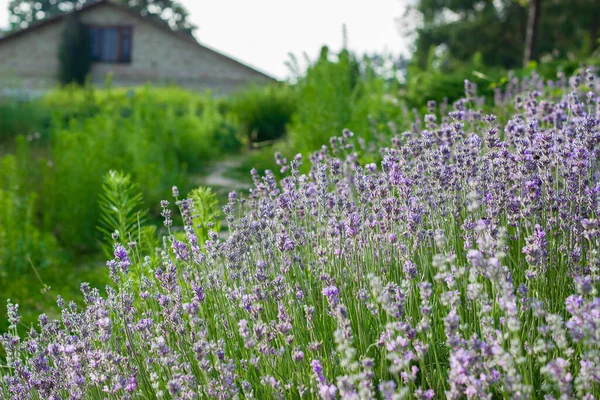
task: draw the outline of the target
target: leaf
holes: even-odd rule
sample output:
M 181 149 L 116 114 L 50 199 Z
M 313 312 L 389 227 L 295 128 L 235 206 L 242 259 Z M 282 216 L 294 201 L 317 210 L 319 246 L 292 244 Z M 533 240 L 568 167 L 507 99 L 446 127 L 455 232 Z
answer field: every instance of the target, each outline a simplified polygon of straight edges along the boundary
M 112 240 L 111 234 L 117 230 L 119 233 L 119 241 L 123 244 L 127 244 L 131 238 L 139 238 L 140 234 L 139 230 L 146 222 L 148 211 L 143 208 L 143 197 L 139 190 L 139 186 L 131 181 L 131 175 L 116 171 L 111 171 L 104 177 L 104 182 L 102 187 L 103 191 L 99 201 L 101 211 L 100 224 L 97 228 L 104 236 L 105 244 L 105 251 L 111 252 L 113 238 Z

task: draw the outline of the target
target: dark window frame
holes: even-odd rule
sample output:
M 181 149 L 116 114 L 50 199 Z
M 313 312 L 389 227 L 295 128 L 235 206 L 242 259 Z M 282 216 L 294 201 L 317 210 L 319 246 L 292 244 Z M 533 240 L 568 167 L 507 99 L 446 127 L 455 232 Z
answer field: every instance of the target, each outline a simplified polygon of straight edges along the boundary
M 133 27 L 130 25 L 93 25 L 87 25 L 89 30 L 95 29 L 98 33 L 105 30 L 112 29 L 116 30 L 118 35 L 117 42 L 117 56 L 116 60 L 108 60 L 106 56 L 102 54 L 103 46 L 103 34 L 100 34 L 98 41 L 99 56 L 92 55 L 92 61 L 96 63 L 121 64 L 129 64 L 132 62 L 133 46 Z M 123 54 L 123 49 L 124 35 L 129 34 L 128 41 L 129 39 L 129 50 L 128 54 Z M 92 40 L 92 36 L 90 34 L 90 41 Z M 89 45 L 93 48 L 93 43 Z

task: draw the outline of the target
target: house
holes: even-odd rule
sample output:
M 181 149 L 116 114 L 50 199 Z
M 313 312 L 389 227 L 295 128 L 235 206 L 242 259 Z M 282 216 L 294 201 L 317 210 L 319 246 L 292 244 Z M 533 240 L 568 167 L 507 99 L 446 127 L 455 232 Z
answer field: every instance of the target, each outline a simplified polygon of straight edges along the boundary
M 261 84 L 276 80 L 271 77 L 245 64 L 197 42 L 190 34 L 175 32 L 162 22 L 143 16 L 126 6 L 107 0 L 98 0 L 87 3 L 75 11 L 79 20 L 89 28 L 93 63 L 91 73 L 91 81 L 96 84 L 102 84 L 110 73 L 113 85 L 122 86 L 133 86 L 147 83 L 160 84 L 175 84 L 195 90 L 211 89 L 215 94 L 226 94 L 251 83 Z M 31 89 L 42 89 L 56 85 L 59 65 L 58 51 L 67 14 L 61 14 L 33 24 L 27 28 L 0 36 L 0 75 L 13 77 Z

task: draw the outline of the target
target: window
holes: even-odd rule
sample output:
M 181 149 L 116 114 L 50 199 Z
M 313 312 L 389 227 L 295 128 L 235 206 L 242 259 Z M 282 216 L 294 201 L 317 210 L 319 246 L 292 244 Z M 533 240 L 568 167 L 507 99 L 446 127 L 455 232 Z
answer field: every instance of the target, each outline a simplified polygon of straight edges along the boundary
M 93 61 L 99 62 L 118 63 L 131 63 L 132 34 L 132 28 L 123 26 L 111 27 L 103 27 L 89 26 L 91 52 Z

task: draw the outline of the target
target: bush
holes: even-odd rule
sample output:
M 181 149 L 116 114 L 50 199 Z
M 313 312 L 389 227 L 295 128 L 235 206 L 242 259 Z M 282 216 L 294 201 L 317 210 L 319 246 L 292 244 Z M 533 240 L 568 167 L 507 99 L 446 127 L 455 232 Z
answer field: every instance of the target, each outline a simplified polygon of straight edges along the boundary
M 355 61 L 352 55 L 347 51 L 342 51 L 336 60 L 330 60 L 330 55 L 328 49 L 324 47 L 318 60 L 308 70 L 305 76 L 298 83 L 297 112 L 293 115 L 290 130 L 290 136 L 292 147 L 300 151 L 316 150 L 332 136 L 340 133 L 346 126 L 352 115 L 352 105 L 355 93 L 354 65 Z
M 411 67 L 408 72 L 408 76 L 403 95 L 409 107 L 418 107 L 420 111 L 426 112 L 426 102 L 432 100 L 440 103 L 444 102 L 451 104 L 465 95 L 465 80 L 469 80 L 473 84 L 477 85 L 477 94 L 487 100 L 488 105 L 493 104 L 494 93 L 494 89 L 498 87 L 497 83 L 508 74 L 506 70 L 494 70 L 486 69 L 484 75 L 481 71 L 482 69 L 471 66 L 466 66 L 463 68 L 450 72 L 436 69 L 430 70 L 422 70 L 416 67 Z
M 352 106 L 352 116 L 345 126 L 357 135 L 365 145 L 395 136 L 398 132 L 409 127 L 408 118 L 404 105 L 404 99 L 400 99 L 397 79 L 386 80 L 374 72 L 368 63 L 364 75 L 357 86 L 357 94 Z
M 224 153 L 229 153 L 239 150 L 242 145 L 239 136 L 240 136 L 237 119 L 230 113 L 223 114 L 219 110 L 219 102 L 207 96 L 199 110 L 190 107 L 185 110 L 181 110 L 179 117 L 173 117 L 175 146 L 178 158 L 188 166 L 191 171 L 197 171 L 206 166 L 207 162 Z
M 234 95 L 231 101 L 231 111 L 236 115 L 239 120 L 241 128 L 249 142 L 254 142 L 271 141 L 282 137 L 286 132 L 286 127 L 296 109 L 295 94 L 292 88 L 286 85 L 274 85 L 262 87 L 254 87 Z
M 299 151 L 314 151 L 321 147 L 330 137 L 341 134 L 345 127 L 357 134 L 355 139 L 366 145 L 379 136 L 392 137 L 400 127 L 406 126 L 407 115 L 403 110 L 403 100 L 399 98 L 399 86 L 396 77 L 396 71 L 383 68 L 376 70 L 367 56 L 360 62 L 345 49 L 335 58 L 330 56 L 325 47 L 320 57 L 308 70 L 306 76 L 301 79 L 297 85 L 297 111 L 293 116 L 290 128 L 291 147 Z
M 51 166 L 44 169 L 44 178 L 41 190 L 45 215 L 45 227 L 55 231 L 61 242 L 81 251 L 85 251 L 96 248 L 98 242 L 96 229 L 100 213 L 98 202 L 101 191 L 103 177 L 111 170 L 125 170 L 130 172 L 136 182 L 143 183 L 143 195 L 156 210 L 164 192 L 174 184 L 183 184 L 185 167 L 177 157 L 175 122 L 169 110 L 156 107 L 141 95 L 127 99 L 120 109 L 109 103 L 103 105 L 100 112 L 91 117 L 81 120 L 73 120 L 53 133 L 51 149 Z M 124 116 L 123 110 L 129 110 Z
M 402 95 L 408 106 L 418 108 L 421 112 L 426 112 L 426 101 L 433 100 L 439 103 L 444 101 L 450 104 L 464 96 L 464 81 L 468 80 L 473 84 L 477 85 L 477 93 L 489 108 L 494 102 L 495 93 L 497 89 L 502 89 L 514 79 L 525 81 L 532 76 L 539 76 L 545 81 L 556 81 L 558 73 L 568 76 L 572 75 L 587 68 L 600 65 L 600 59 L 596 57 L 567 59 L 549 59 L 538 62 L 531 62 L 528 67 L 509 70 L 497 67 L 491 68 L 484 65 L 480 57 L 477 53 L 469 63 L 462 63 L 455 60 L 448 60 L 447 55 L 437 57 L 431 52 L 427 67 L 423 69 L 414 64 L 409 66 Z
M 46 138 L 47 147 L 30 151 L 31 143 L 23 139 L 17 158 L 22 176 L 29 190 L 39 195 L 40 207 L 36 221 L 44 232 L 52 232 L 61 244 L 77 253 L 95 251 L 100 241 L 96 228 L 100 217 L 99 199 L 103 178 L 111 170 L 128 171 L 134 181 L 140 183 L 146 203 L 155 217 L 159 212 L 158 205 L 164 192 L 175 183 L 186 190 L 185 175 L 188 169 L 196 171 L 220 155 L 240 148 L 238 123 L 233 113 L 223 114 L 219 111 L 220 103 L 208 94 L 200 95 L 174 88 L 154 88 L 96 90 L 90 87 L 67 86 L 63 89 L 54 91 L 30 106 L 43 108 L 52 117 Z

